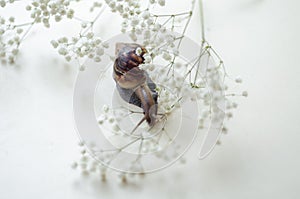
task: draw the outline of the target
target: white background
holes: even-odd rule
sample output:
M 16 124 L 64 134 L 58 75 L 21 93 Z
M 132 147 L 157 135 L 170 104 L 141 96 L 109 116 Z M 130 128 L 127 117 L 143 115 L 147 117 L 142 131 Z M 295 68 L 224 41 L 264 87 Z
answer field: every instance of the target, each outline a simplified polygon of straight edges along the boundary
M 300 67 L 299 63 L 300 27 L 299 1 L 295 0 L 282 1 L 276 0 L 244 0 L 240 1 L 228 0 L 219 1 L 218 0 L 204 1 L 207 37 L 213 47 L 217 50 L 224 60 L 228 71 L 233 77 L 238 75 L 244 78 L 244 84 L 233 89 L 238 92 L 247 89 L 250 97 L 239 99 L 239 108 L 234 113 L 234 118 L 229 123 L 229 134 L 222 137 L 222 145 L 217 147 L 207 159 L 201 161 L 196 158 L 200 142 L 196 142 L 187 155 L 187 161 L 185 165 L 176 164 L 164 171 L 150 175 L 134 184 L 123 187 L 118 184 L 115 176 L 109 176 L 107 183 L 102 183 L 96 178 L 83 178 L 78 171 L 70 170 L 70 164 L 80 156 L 77 145 L 78 138 L 74 128 L 72 110 L 72 97 L 73 87 L 78 69 L 74 66 L 67 66 L 58 59 L 54 60 L 57 55 L 49 44 L 49 38 L 56 38 L 61 35 L 74 34 L 72 22 L 55 26 L 56 31 L 50 32 L 41 27 L 34 30 L 23 46 L 23 52 L 16 67 L 1 66 L 0 71 L 0 199 L 7 199 L 51 199 L 55 198 L 59 199 L 130 198 L 198 198 L 211 199 L 215 198 L 276 199 L 286 198 L 293 199 L 299 198 L 300 176 L 299 144 L 300 136 L 300 92 Z M 195 40 L 199 40 L 200 32 L 198 19 L 193 19 L 188 35 Z M 111 26 L 100 29 L 103 37 L 109 38 L 110 34 L 120 28 Z M 180 7 L 186 5 L 185 1 L 169 1 L 166 6 Z M 110 24 L 118 23 L 118 19 L 110 16 Z M 100 23 L 107 24 L 108 17 Z

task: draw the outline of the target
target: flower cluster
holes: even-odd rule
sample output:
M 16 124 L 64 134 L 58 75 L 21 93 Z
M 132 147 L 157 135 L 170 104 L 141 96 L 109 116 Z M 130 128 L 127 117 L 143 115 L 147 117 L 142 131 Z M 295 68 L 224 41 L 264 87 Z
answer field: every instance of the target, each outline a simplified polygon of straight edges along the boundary
M 90 12 L 93 12 L 95 9 L 100 8 L 102 7 L 102 3 L 100 2 L 96 2 L 98 1 L 94 2 L 93 4 L 90 8 Z
M 70 0 L 60 0 L 56 1 L 44 0 L 33 0 L 24 8 L 30 12 L 30 16 L 32 19 L 32 21 L 25 23 L 17 24 L 14 17 L 10 17 L 6 20 L 5 18 L 0 16 L 0 60 L 3 65 L 7 63 L 14 64 L 16 59 L 19 52 L 19 48 L 21 44 L 30 31 L 34 24 L 43 23 L 45 27 L 50 27 L 50 19 L 54 18 L 56 22 L 60 21 L 65 17 L 72 19 L 74 16 L 74 10 L 70 8 Z M 12 4 L 16 2 L 15 0 L 7 0 L 9 1 L 0 0 L 0 6 L 3 8 L 7 6 L 7 4 Z
M 232 110 L 237 108 L 238 104 L 228 97 L 233 96 L 240 96 L 247 97 L 248 95 L 247 91 L 244 91 L 240 94 L 232 93 L 228 95 L 228 87 L 223 80 L 228 77 L 223 62 L 208 43 L 203 43 L 201 54 L 193 62 L 185 63 L 178 57 L 178 53 L 172 45 L 166 44 L 166 48 L 161 48 L 162 53 L 156 53 L 155 58 L 151 57 L 148 59 L 149 53 L 144 55 L 146 63 L 140 66 L 143 69 L 147 71 L 154 82 L 158 82 L 169 90 L 175 92 L 177 96 L 172 98 L 169 93 L 159 92 L 159 107 L 162 112 L 167 113 L 173 111 L 173 107 L 179 106 L 178 99 L 182 101 L 189 99 L 193 101 L 197 101 L 200 105 L 202 112 L 199 116 L 199 129 L 209 130 L 210 122 L 218 122 L 221 129 L 220 132 L 227 133 L 228 130 L 224 123 L 224 119 L 229 119 L 233 117 Z M 238 84 L 242 83 L 242 77 L 237 77 L 233 82 Z M 159 64 L 154 60 L 159 58 Z M 207 63 L 206 66 L 200 63 Z M 155 52 L 155 47 L 151 50 Z M 216 64 L 215 60 L 220 60 Z M 162 64 L 164 59 L 165 65 Z M 164 45 L 163 41 L 160 45 Z M 173 39 L 173 45 L 175 44 Z M 166 43 L 169 42 L 165 40 Z M 226 112 L 224 116 L 224 111 Z
M 105 48 L 109 48 L 108 43 L 103 42 L 100 38 L 95 36 L 93 32 L 88 32 L 88 33 L 80 35 L 79 37 L 74 37 L 70 40 L 66 37 L 62 37 L 57 40 L 52 40 L 51 43 L 54 48 L 58 49 L 58 53 L 63 56 L 65 57 L 66 61 L 70 61 L 73 58 L 78 60 L 79 59 L 85 57 L 92 59 L 96 62 L 100 62 L 101 60 L 101 56 L 103 56 L 105 52 Z M 81 65 L 81 70 L 83 70 L 85 66 Z
M 79 168 L 81 171 L 82 175 L 87 176 L 94 173 L 99 176 L 100 176 L 103 182 L 107 181 L 106 180 L 106 176 L 107 168 L 97 161 L 95 160 L 88 154 L 86 144 L 85 146 L 84 142 L 79 142 L 78 145 L 80 149 L 80 152 L 81 156 L 79 160 L 80 161 L 76 161 L 71 164 L 71 168 L 76 169 L 79 167 Z
M 1 17 L 0 18 L 0 59 L 2 64 L 5 65 L 8 61 L 9 65 L 15 63 L 16 56 L 18 55 L 19 51 L 19 47 L 20 43 L 26 34 L 21 26 L 15 24 L 15 20 L 14 17 L 11 17 L 7 20 Z
M 51 0 L 35 0 L 30 4 L 26 6 L 26 10 L 30 12 L 30 16 L 34 21 L 36 23 L 43 23 L 45 27 L 49 28 L 50 26 L 49 20 L 50 20 L 53 16 L 56 22 L 62 21 L 63 17 L 65 17 L 72 19 L 74 16 L 74 10 L 69 7 L 71 1 L 69 0 L 49 1 Z
M 123 21 L 121 25 L 121 32 L 126 33 L 124 32 L 130 31 L 131 33 L 130 35 L 134 42 L 135 41 L 137 40 L 137 35 L 141 35 L 144 29 L 145 30 L 149 30 L 159 31 L 162 26 L 164 30 L 165 29 L 162 25 L 158 24 L 155 23 L 154 16 L 150 14 L 149 8 L 142 8 L 141 6 L 141 2 L 137 0 L 121 1 L 115 1 L 105 0 L 105 1 L 110 8 L 111 8 L 112 12 L 118 12 L 123 19 Z M 161 7 L 162 6 L 166 5 L 164 0 L 159 0 L 157 1 L 153 0 L 148 1 L 152 4 L 158 3 Z M 145 35 L 146 37 L 146 35 L 150 36 L 148 31 Z
M 103 165 L 98 161 L 93 158 L 88 152 L 88 148 L 92 146 L 87 147 L 85 143 L 83 142 L 79 142 L 78 144 L 80 151 L 80 157 L 78 161 L 74 161 L 71 165 L 71 168 L 75 170 L 77 169 L 81 171 L 82 176 L 86 177 L 94 175 L 98 177 L 100 177 L 101 180 L 104 184 L 108 179 L 108 175 L 112 174 L 113 173 L 109 173 L 109 171 L 107 167 Z M 130 174 L 123 172 L 118 172 L 116 173 L 117 181 L 122 185 L 123 185 L 134 182 L 145 176 L 143 173 L 137 174 Z M 113 157 L 113 153 L 106 153 L 103 158 L 109 161 Z M 133 167 L 137 167 L 137 164 L 134 164 Z
M 15 0 L 0 0 L 0 7 L 4 8 L 4 7 L 8 5 L 6 4 L 11 4 L 15 2 Z

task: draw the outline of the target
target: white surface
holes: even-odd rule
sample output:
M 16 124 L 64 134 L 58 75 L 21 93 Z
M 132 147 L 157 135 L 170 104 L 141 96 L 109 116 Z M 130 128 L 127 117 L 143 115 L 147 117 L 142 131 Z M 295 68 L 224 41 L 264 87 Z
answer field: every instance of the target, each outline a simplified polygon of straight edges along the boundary
M 228 71 L 232 76 L 239 75 L 245 79 L 241 90 L 248 89 L 250 96 L 246 99 L 240 99 L 239 109 L 235 112 L 233 120 L 229 122 L 230 133 L 222 138 L 222 144 L 206 159 L 200 162 L 196 157 L 200 141 L 189 151 L 186 165 L 176 165 L 164 171 L 148 176 L 136 186 L 120 187 L 113 176 L 105 185 L 97 180 L 82 178 L 79 173 L 70 169 L 69 164 L 79 157 L 77 145 L 78 138 L 74 129 L 72 113 L 72 91 L 77 69 L 65 66 L 59 62 L 53 64 L 52 57 L 57 56 L 48 43 L 48 37 L 57 38 L 58 32 L 50 34 L 43 29 L 37 34 L 33 34 L 26 42 L 23 47 L 24 52 L 18 68 L 1 66 L 0 75 L 0 199 L 30 199 L 34 198 L 49 199 L 56 198 L 60 199 L 129 198 L 203 198 L 207 199 L 220 198 L 250 198 L 295 199 L 299 197 L 300 175 L 299 145 L 300 135 L 300 109 L 299 104 L 300 98 L 299 61 L 300 29 L 299 0 L 284 1 L 274 0 L 249 0 L 237 1 L 231 0 L 219 1 L 205 1 L 207 36 L 209 41 L 224 59 Z M 189 32 L 190 36 L 196 39 L 198 29 L 195 25 Z M 68 30 L 62 30 L 59 34 L 65 34 Z

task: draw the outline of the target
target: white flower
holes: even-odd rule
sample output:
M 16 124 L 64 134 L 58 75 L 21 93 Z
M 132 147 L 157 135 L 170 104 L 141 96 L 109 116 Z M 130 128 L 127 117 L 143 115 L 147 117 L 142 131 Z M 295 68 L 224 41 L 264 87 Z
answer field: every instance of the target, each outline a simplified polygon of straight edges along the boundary
M 87 23 L 86 22 L 82 22 L 84 23 L 81 23 L 81 26 L 83 29 L 87 27 Z
M 97 48 L 96 53 L 98 54 L 96 55 L 102 56 L 104 53 L 104 49 L 102 48 Z
M 155 32 L 160 30 L 161 26 L 160 24 L 155 24 L 153 30 L 154 32 L 155 30 Z
M 86 36 L 88 39 L 92 39 L 94 35 L 94 33 L 93 32 L 89 32 Z
M 108 120 L 109 123 L 114 123 L 115 119 L 113 117 L 109 117 Z
M 94 58 L 95 63 L 96 62 L 100 62 L 101 60 L 101 58 L 97 56 L 97 57 Z
M 138 17 L 134 17 L 131 22 L 131 25 L 134 26 L 138 25 L 140 20 Z
M 122 4 L 119 4 L 116 8 L 116 9 L 119 13 L 123 13 L 124 12 L 124 8 Z
M 158 0 L 158 4 L 161 6 L 165 6 L 165 0 Z
M 163 57 L 166 61 L 170 61 L 172 58 L 172 57 L 169 53 L 165 52 L 163 53 Z
M 105 43 L 102 43 L 102 45 L 104 48 L 108 48 L 109 46 L 109 44 L 107 42 L 103 42 Z
M 18 49 L 13 49 L 12 52 L 13 55 L 17 55 L 19 51 Z
M 58 43 L 54 40 L 52 40 L 51 43 L 54 48 L 57 48 L 58 47 Z
M 15 20 L 15 18 L 14 17 L 10 17 L 9 20 L 9 21 L 13 23 Z
M 102 112 L 108 113 L 109 109 L 109 106 L 107 105 L 103 105 L 102 110 L 104 111 Z
M 61 43 L 67 43 L 68 41 L 69 40 L 65 37 L 62 37 L 58 39 L 58 42 Z
M 58 52 L 60 53 L 58 54 L 65 55 L 68 53 L 68 52 L 66 48 L 62 47 L 61 47 Z
M 68 61 L 68 63 L 71 59 L 71 56 L 67 55 L 69 56 L 65 56 L 66 61 Z
M 129 17 L 128 13 L 123 13 L 122 16 L 123 18 L 127 19 Z
M 174 66 L 176 69 L 180 69 L 182 67 L 182 63 L 178 62 L 177 61 L 174 65 Z
M 110 1 L 109 6 L 111 9 L 115 9 L 116 7 L 116 2 L 114 1 Z
M 242 83 L 242 78 L 240 77 L 236 77 L 235 82 L 238 83 Z
M 0 6 L 3 7 L 5 7 L 6 6 L 6 2 L 3 0 L 0 1 Z
M 152 59 L 150 55 L 147 53 L 143 56 L 145 60 L 143 61 L 146 63 L 150 63 Z
M 135 52 L 139 57 L 141 55 L 142 51 L 142 50 L 139 46 L 138 48 L 136 48 Z
M 149 64 L 149 68 L 148 69 L 149 71 L 153 71 L 155 69 L 155 65 L 153 64 Z
M 73 169 L 76 169 L 78 165 L 78 163 L 77 162 L 73 162 L 71 165 L 72 170 Z
M 247 97 L 248 97 L 248 92 L 247 91 L 243 91 L 242 94 L 242 96 Z
M 67 13 L 67 17 L 71 19 L 72 17 L 73 19 L 74 14 L 74 10 L 70 9 Z
M 61 21 L 62 17 L 61 19 L 61 16 L 57 15 L 55 17 L 55 21 L 57 22 Z
M 153 24 L 153 21 L 150 17 L 146 22 L 149 26 Z
M 151 35 L 151 32 L 148 30 L 147 29 L 144 33 L 144 39 L 150 39 Z
M 233 108 L 237 108 L 238 106 L 238 104 L 234 102 L 233 101 L 232 106 Z
M 131 32 L 133 33 L 129 33 L 131 34 L 129 35 L 133 41 L 137 41 L 137 37 L 135 33 Z
M 117 132 L 121 129 L 120 128 L 117 124 L 114 124 L 112 128 L 113 130 L 113 131 Z
M 84 71 L 86 67 L 85 65 L 80 65 L 79 69 L 80 71 Z
M 33 1 L 35 2 L 32 2 L 32 4 L 34 7 L 38 7 L 39 5 L 39 3 L 37 1 Z
M 146 21 L 150 16 L 150 15 L 149 11 L 145 11 L 146 12 L 143 12 L 142 16 Z

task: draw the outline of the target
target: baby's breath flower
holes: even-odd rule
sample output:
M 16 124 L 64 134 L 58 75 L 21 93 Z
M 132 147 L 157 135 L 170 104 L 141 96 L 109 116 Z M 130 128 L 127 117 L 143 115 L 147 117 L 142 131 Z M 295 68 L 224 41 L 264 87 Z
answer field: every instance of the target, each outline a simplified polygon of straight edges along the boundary
M 135 52 L 139 57 L 141 55 L 143 51 L 142 50 L 139 46 L 138 48 L 136 48 Z
M 65 56 L 66 61 L 68 61 L 68 63 L 71 59 L 71 56 L 67 55 L 68 56 Z
M 60 19 L 62 19 L 60 15 L 55 15 L 55 21 L 58 22 L 62 20 Z
M 100 62 L 101 60 L 102 59 L 98 56 L 97 55 L 94 59 L 95 62 Z
M 165 0 L 158 0 L 158 4 L 161 6 L 165 6 Z
M 54 40 L 52 40 L 51 43 L 54 48 L 57 48 L 58 47 L 58 43 Z
M 13 23 L 15 20 L 15 18 L 14 17 L 10 17 L 9 20 L 9 22 Z
M 242 78 L 240 77 L 236 77 L 235 82 L 238 83 L 242 83 Z
M 18 49 L 13 49 L 12 52 L 13 55 L 17 55 L 19 51 Z
M 84 71 L 86 67 L 85 65 L 81 64 L 79 68 L 80 71 Z
M 137 26 L 139 24 L 140 20 L 138 17 L 136 17 L 132 19 L 131 24 L 133 26 Z
M 243 91 L 242 94 L 242 96 L 247 97 L 248 97 L 248 92 L 247 91 Z
M 168 61 L 169 61 L 173 58 L 172 57 L 169 53 L 165 52 L 163 54 L 163 58 Z
M 94 33 L 93 32 L 89 32 L 86 36 L 88 39 L 92 39 L 94 35 Z
M 104 48 L 108 48 L 109 46 L 109 44 L 107 42 L 103 42 L 105 43 L 102 43 L 102 45 Z
M 68 52 L 66 48 L 62 47 L 61 47 L 58 52 L 60 53 L 58 54 L 65 55 L 68 53 Z
M 144 56 L 144 62 L 146 63 L 150 63 L 152 59 L 150 55 L 151 54 L 145 53 L 147 54 L 144 54 L 143 58 Z
M 81 26 L 83 29 L 87 27 L 87 23 L 86 22 L 82 22 L 81 25 Z
M 146 12 L 143 12 L 142 16 L 146 21 L 150 16 L 150 15 L 149 11 L 145 11 Z
M 71 165 L 72 170 L 73 169 L 76 169 L 78 167 L 78 163 L 77 162 L 73 162 Z
M 104 53 L 104 49 L 102 48 L 97 48 L 96 51 L 97 55 L 102 56 Z
M 67 17 L 71 19 L 72 17 L 73 19 L 74 14 L 74 10 L 70 9 L 69 11 L 68 9 L 67 16 Z
M 1 0 L 0 2 L 0 6 L 3 7 L 7 6 L 6 5 L 6 1 L 5 0 Z

